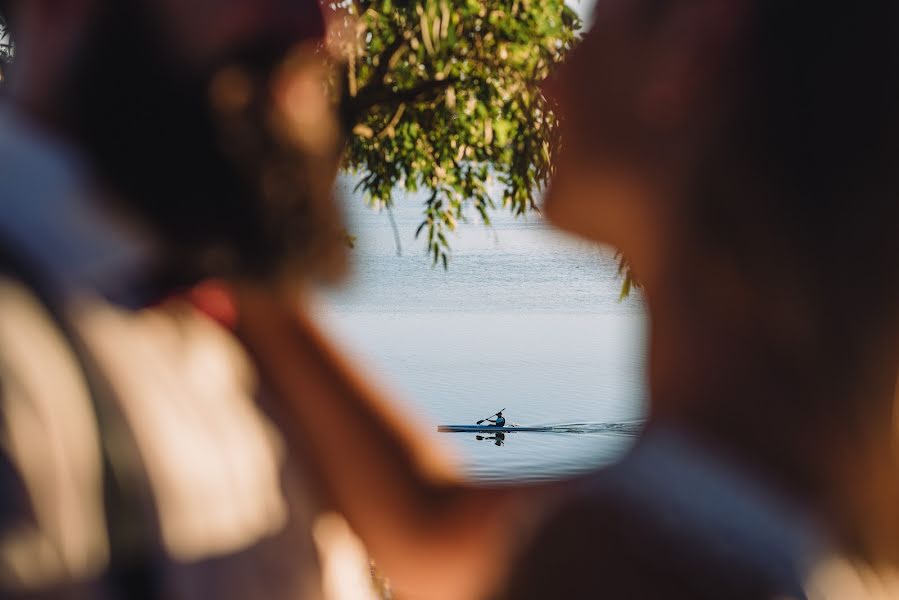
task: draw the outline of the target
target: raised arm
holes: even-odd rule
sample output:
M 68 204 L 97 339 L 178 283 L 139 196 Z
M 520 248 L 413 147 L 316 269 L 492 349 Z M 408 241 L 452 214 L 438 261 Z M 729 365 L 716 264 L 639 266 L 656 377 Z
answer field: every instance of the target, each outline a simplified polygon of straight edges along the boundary
M 356 368 L 332 345 L 301 308 L 297 298 L 251 287 L 242 287 L 237 293 L 240 315 L 238 332 L 291 421 L 285 429 L 302 452 L 306 454 L 326 491 L 399 590 L 406 591 L 409 597 L 459 600 L 484 595 L 504 568 L 510 547 L 549 495 L 552 486 L 475 486 L 464 484 L 419 433 L 413 433 L 369 377 Z

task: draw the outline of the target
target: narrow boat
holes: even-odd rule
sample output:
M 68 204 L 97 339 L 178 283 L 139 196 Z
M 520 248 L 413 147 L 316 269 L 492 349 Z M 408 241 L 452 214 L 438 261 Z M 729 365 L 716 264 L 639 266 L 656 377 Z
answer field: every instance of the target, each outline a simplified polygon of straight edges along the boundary
M 507 432 L 546 432 L 553 431 L 554 427 L 535 427 L 513 426 L 470 425 L 440 425 L 436 428 L 438 432 L 467 432 L 484 433 Z

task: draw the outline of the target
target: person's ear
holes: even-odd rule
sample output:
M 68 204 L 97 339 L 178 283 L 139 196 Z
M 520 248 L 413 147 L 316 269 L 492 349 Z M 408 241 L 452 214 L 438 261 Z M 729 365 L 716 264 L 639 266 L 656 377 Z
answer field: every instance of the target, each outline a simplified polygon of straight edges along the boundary
M 652 34 L 655 58 L 649 65 L 645 86 L 637 99 L 640 116 L 649 127 L 664 130 L 675 128 L 683 124 L 709 101 L 707 93 L 738 48 L 748 15 L 748 0 L 692 0 L 688 2 L 673 3 L 657 24 L 652 26 L 658 29 Z

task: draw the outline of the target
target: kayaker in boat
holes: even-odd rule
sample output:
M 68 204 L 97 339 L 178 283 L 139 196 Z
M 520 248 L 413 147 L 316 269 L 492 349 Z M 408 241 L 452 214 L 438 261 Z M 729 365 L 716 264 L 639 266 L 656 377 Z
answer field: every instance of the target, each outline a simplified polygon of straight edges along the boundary
M 493 424 L 492 426 L 501 427 L 505 426 L 506 420 L 502 415 L 502 411 L 496 413 L 495 418 L 491 418 L 485 419 Z

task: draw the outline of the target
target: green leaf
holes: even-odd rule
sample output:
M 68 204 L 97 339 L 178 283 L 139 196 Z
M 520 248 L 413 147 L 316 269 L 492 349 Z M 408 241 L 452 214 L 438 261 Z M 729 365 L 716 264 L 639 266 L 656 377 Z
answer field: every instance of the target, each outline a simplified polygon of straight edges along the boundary
M 562 61 L 577 41 L 578 17 L 562 0 L 421 0 L 415 4 L 391 1 L 350 3 L 343 1 L 330 6 L 342 6 L 358 24 L 353 58 L 334 79 L 343 105 L 340 113 L 350 116 L 344 130 L 360 132 L 348 140 L 343 167 L 360 175 L 359 188 L 372 204 L 388 202 L 398 191 L 429 190 L 426 223 L 418 224 L 416 238 L 428 227 L 427 249 L 435 265 L 450 247 L 441 229 L 451 230 L 472 203 L 485 226 L 491 223 L 489 212 L 497 207 L 487 190 L 495 190 L 506 209 L 519 216 L 535 208 L 535 193 L 545 187 L 552 171 L 556 118 L 538 87 L 554 65 Z M 350 67 L 358 89 L 354 98 L 349 96 Z M 435 242 L 445 250 L 434 251 Z M 397 120 L 400 105 L 405 107 Z

